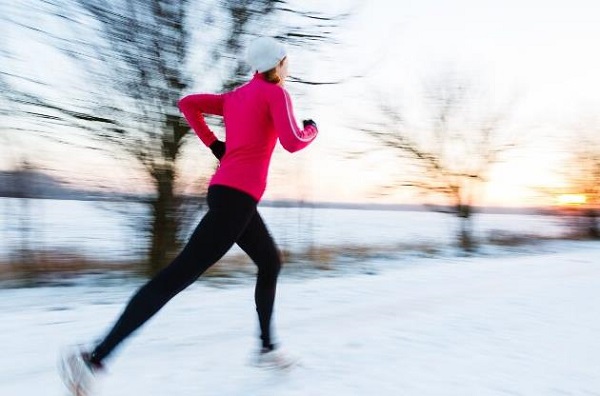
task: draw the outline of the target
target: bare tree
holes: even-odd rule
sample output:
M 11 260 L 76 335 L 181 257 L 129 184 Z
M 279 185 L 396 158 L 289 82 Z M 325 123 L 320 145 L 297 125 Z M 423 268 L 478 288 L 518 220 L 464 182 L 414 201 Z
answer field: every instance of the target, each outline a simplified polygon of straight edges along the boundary
M 460 220 L 458 241 L 461 248 L 467 251 L 475 249 L 475 242 L 472 233 L 472 220 L 475 208 L 480 202 L 484 185 L 489 179 L 490 168 L 500 160 L 503 153 L 515 146 L 515 142 L 504 138 L 501 133 L 508 116 L 508 110 L 491 111 L 482 109 L 474 94 L 474 89 L 466 80 L 444 74 L 427 84 L 423 98 L 425 105 L 419 122 L 411 122 L 404 108 L 386 103 L 380 104 L 380 122 L 361 129 L 383 147 L 396 153 L 401 167 L 400 174 L 386 189 L 409 188 L 415 189 L 424 199 L 429 200 L 428 206 L 434 210 L 452 214 Z
M 568 194 L 582 199 L 573 206 L 575 214 L 584 221 L 577 222 L 578 233 L 592 239 L 600 239 L 600 226 L 599 222 L 600 214 L 600 139 L 599 134 L 600 128 L 597 122 L 591 122 L 576 128 L 575 134 L 576 139 L 570 139 L 570 152 L 569 161 L 564 168 L 563 173 L 567 184 L 566 188 L 562 189 L 561 194 Z M 553 195 L 558 194 L 554 190 Z

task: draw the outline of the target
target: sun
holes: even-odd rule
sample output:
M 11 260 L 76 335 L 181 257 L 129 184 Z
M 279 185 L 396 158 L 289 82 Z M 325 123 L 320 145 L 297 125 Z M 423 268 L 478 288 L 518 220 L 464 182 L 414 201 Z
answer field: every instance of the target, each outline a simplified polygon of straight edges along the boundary
M 559 204 L 564 205 L 582 205 L 586 203 L 587 201 L 587 197 L 583 194 L 562 194 L 557 197 L 557 200 Z

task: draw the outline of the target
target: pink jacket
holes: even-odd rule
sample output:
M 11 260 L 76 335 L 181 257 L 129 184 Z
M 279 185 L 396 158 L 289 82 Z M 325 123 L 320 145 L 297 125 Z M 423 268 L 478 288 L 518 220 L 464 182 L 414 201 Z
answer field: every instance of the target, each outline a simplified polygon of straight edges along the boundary
M 299 128 L 294 117 L 290 96 L 284 88 L 264 80 L 261 74 L 256 73 L 251 81 L 232 91 L 221 94 L 192 94 L 181 99 L 177 104 L 190 125 L 200 139 L 206 146 L 210 146 L 217 138 L 208 127 L 202 114 L 220 115 L 224 117 L 226 137 L 226 151 L 216 172 L 211 179 L 210 185 L 218 184 L 235 188 L 247 193 L 259 201 L 265 191 L 269 165 L 273 150 L 278 139 L 287 151 L 294 152 L 304 148 L 314 140 L 318 132 L 316 127 L 309 125 L 303 129 Z

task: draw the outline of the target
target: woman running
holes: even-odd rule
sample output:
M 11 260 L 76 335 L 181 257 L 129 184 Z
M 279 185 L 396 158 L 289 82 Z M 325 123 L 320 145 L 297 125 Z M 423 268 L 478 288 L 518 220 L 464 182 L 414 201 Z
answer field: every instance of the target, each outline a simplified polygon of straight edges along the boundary
M 221 94 L 192 94 L 181 99 L 178 105 L 189 124 L 200 139 L 221 162 L 211 180 L 207 194 L 208 210 L 181 252 L 171 263 L 137 291 L 107 335 L 90 350 L 76 349 L 62 356 L 61 373 L 68 388 L 75 394 L 82 395 L 88 393 L 96 373 L 102 370 L 106 358 L 129 336 L 155 314 L 172 298 L 191 284 L 222 257 L 236 243 L 254 262 L 258 268 L 255 290 L 255 300 L 260 332 L 260 348 L 257 359 L 259 366 L 286 367 L 291 363 L 273 342 L 271 335 L 271 323 L 277 280 L 281 265 L 279 252 L 256 207 L 265 190 L 270 159 L 277 141 L 289 152 L 298 151 L 312 142 L 318 133 L 316 124 L 311 120 L 303 120 L 303 128 L 298 127 L 292 109 L 291 98 L 283 86 L 288 73 L 288 64 L 285 47 L 274 38 L 262 37 L 252 42 L 247 51 L 247 61 L 256 73 L 250 81 L 235 90 Z M 204 114 L 223 116 L 225 126 L 225 142 L 218 140 L 204 120 Z

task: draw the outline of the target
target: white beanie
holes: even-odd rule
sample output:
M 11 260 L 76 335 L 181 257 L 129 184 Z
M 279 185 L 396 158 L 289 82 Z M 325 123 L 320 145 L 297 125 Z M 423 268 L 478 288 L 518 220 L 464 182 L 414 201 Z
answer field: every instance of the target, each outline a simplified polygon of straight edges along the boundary
M 261 73 L 269 70 L 275 67 L 287 54 L 285 47 L 275 39 L 270 37 L 259 37 L 252 42 L 247 49 L 246 54 L 246 61 L 251 66 L 252 70 Z

